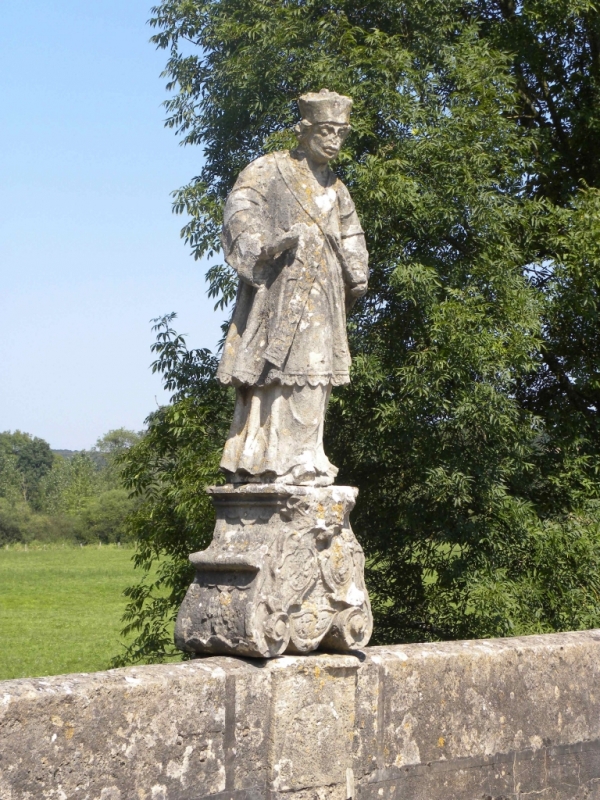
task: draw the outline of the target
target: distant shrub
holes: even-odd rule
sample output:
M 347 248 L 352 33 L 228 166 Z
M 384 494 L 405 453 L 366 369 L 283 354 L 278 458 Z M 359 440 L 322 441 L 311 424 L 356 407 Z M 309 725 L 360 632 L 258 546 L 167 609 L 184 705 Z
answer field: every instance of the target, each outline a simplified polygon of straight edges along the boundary
M 81 520 L 63 515 L 47 515 L 34 512 L 26 502 L 12 503 L 4 498 L 0 498 L 0 545 L 19 543 L 27 544 L 33 541 L 48 542 L 54 542 L 64 540 L 75 542 L 81 538 Z
M 79 540 L 86 542 L 100 541 L 104 544 L 113 543 L 121 543 L 129 541 L 131 537 L 125 526 L 125 520 L 134 507 L 134 502 L 129 498 L 128 493 L 125 489 L 113 489 L 96 496 L 88 498 L 77 516 L 80 527 Z

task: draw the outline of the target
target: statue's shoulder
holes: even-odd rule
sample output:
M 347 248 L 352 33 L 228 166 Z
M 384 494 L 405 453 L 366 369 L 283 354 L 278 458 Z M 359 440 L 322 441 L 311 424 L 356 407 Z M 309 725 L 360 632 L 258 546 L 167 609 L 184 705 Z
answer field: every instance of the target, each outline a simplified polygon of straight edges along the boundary
M 234 188 L 238 189 L 244 186 L 254 186 L 258 184 L 270 181 L 277 174 L 277 159 L 288 154 L 284 151 L 280 151 L 261 156 L 248 164 L 239 175 Z
M 344 183 L 339 177 L 335 176 L 332 186 L 335 190 L 337 195 L 341 213 L 344 216 L 354 211 L 354 203 L 348 189 Z

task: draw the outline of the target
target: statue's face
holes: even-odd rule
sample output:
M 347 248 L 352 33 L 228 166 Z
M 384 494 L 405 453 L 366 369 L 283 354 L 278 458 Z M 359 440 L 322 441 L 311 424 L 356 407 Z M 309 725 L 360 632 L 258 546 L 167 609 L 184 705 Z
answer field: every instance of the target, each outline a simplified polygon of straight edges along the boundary
M 344 124 L 326 122 L 322 123 L 313 124 L 307 131 L 303 140 L 303 144 L 306 151 L 310 158 L 317 163 L 324 164 L 337 156 L 344 142 L 350 131 L 350 126 Z

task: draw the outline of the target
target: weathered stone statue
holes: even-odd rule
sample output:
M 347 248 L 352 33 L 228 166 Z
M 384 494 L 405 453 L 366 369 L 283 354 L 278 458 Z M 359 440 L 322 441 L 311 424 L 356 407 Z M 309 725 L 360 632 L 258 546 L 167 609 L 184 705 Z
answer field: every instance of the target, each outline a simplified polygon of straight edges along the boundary
M 299 146 L 294 152 L 277 152 L 255 160 L 241 173 L 227 201 L 224 218 L 223 243 L 226 259 L 240 277 L 238 298 L 218 373 L 221 382 L 236 385 L 237 397 L 234 420 L 221 464 L 231 475 L 233 482 L 276 481 L 300 485 L 330 485 L 337 473 L 323 452 L 323 421 L 331 387 L 349 382 L 350 359 L 346 331 L 346 308 L 367 289 L 368 259 L 363 232 L 347 189 L 327 165 L 337 154 L 349 130 L 350 98 L 324 91 L 299 98 L 302 120 L 297 127 Z
M 348 190 L 329 168 L 349 131 L 351 99 L 326 90 L 299 98 L 302 119 L 296 128 L 299 144 L 295 151 L 273 153 L 253 161 L 240 175 L 226 203 L 222 239 L 226 259 L 239 275 L 238 296 L 218 372 L 218 379 L 237 388 L 234 418 L 221 463 L 230 484 L 210 489 L 218 514 L 213 542 L 207 550 L 190 556 L 198 572 L 180 610 L 176 631 L 177 646 L 196 652 L 268 656 L 290 651 L 307 652 L 323 644 L 342 651 L 367 644 L 373 624 L 363 576 L 364 557 L 347 520 L 357 493 L 352 487 L 332 487 L 337 471 L 323 451 L 323 421 L 332 386 L 349 382 L 350 359 L 346 330 L 346 310 L 367 290 L 368 258 L 363 232 Z

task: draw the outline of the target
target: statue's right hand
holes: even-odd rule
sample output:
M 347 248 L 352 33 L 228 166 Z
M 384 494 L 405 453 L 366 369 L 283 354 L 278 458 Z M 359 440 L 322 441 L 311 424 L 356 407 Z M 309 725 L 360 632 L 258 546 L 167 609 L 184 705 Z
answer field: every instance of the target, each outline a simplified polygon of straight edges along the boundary
M 274 241 L 268 249 L 268 256 L 273 257 L 288 250 L 295 248 L 298 244 L 299 236 L 293 229 L 288 232 L 285 232 Z
M 298 248 L 298 245 L 304 243 L 320 233 L 318 228 L 315 224 L 309 225 L 302 223 L 296 223 L 290 230 L 282 233 L 279 236 L 270 246 L 266 251 L 266 255 L 271 258 L 289 250 Z

